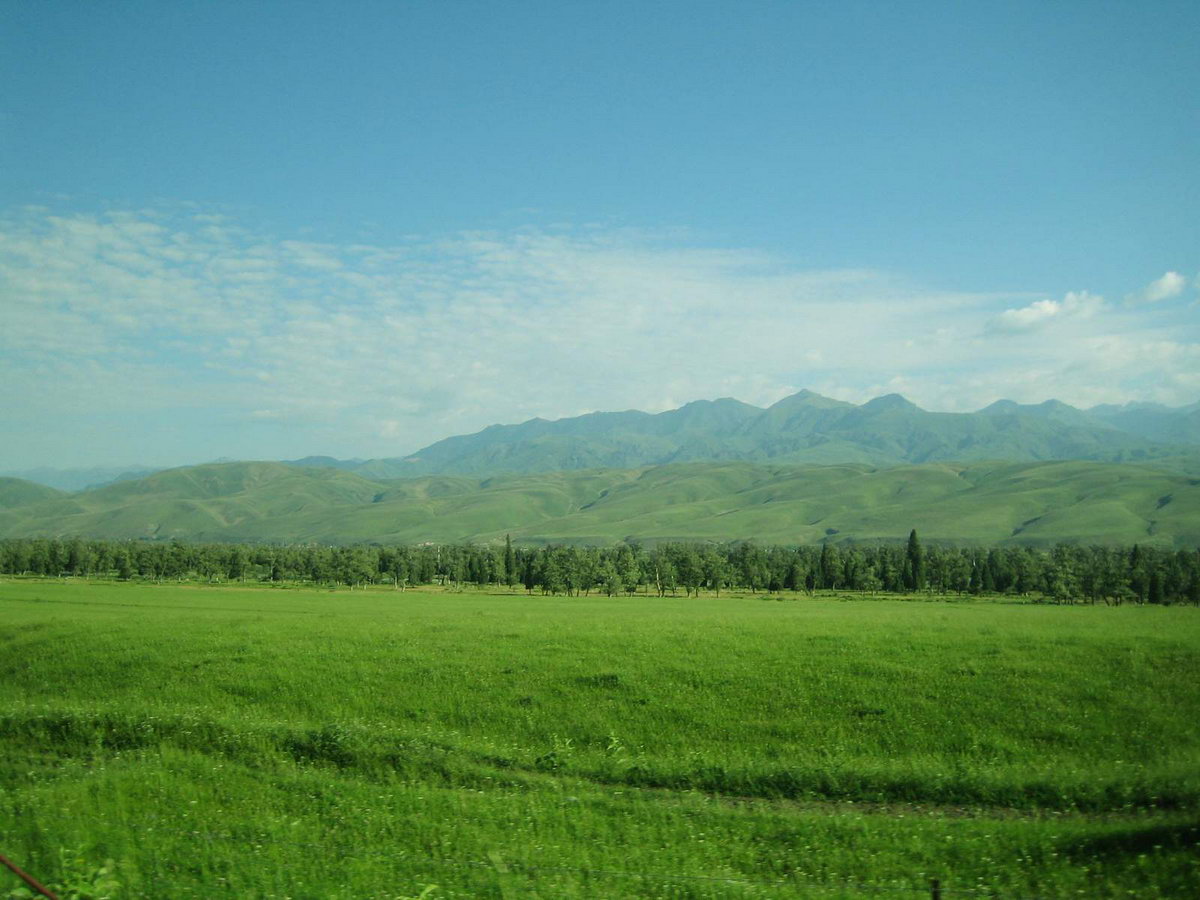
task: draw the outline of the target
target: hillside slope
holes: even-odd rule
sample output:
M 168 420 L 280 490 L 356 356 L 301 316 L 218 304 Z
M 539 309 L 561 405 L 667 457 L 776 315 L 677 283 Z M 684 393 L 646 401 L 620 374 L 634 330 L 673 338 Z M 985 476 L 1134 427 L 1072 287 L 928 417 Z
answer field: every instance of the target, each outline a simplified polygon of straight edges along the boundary
M 332 543 L 497 540 L 507 534 L 527 543 L 566 541 L 606 545 L 624 539 L 756 540 L 783 543 L 901 539 L 914 527 L 929 540 L 1043 545 L 1061 541 L 1131 544 L 1138 541 L 1178 547 L 1200 546 L 1200 480 L 1144 465 L 1067 461 L 1030 463 L 931 464 L 878 468 L 859 463 L 828 466 L 705 462 L 635 469 L 563 471 L 539 475 L 435 476 L 379 482 L 340 470 L 297 467 L 276 463 L 225 463 L 178 469 L 73 495 L 39 499 L 0 510 L 0 536 L 51 536 Z
M 340 506 L 368 504 L 382 487 L 355 474 L 329 469 L 298 468 L 278 463 L 224 463 L 165 470 L 137 480 L 123 481 L 91 490 L 54 498 L 0 511 L 0 534 L 66 534 L 102 537 L 139 538 L 177 537 L 199 539 L 245 529 L 247 538 L 254 538 L 256 528 L 263 531 L 262 539 L 271 540 L 278 529 L 286 532 L 288 521 L 307 512 L 322 513 Z
M 6 477 L 0 477 L 0 509 L 4 509 L 25 506 L 58 498 L 63 496 L 62 492 L 51 487 L 18 478 Z

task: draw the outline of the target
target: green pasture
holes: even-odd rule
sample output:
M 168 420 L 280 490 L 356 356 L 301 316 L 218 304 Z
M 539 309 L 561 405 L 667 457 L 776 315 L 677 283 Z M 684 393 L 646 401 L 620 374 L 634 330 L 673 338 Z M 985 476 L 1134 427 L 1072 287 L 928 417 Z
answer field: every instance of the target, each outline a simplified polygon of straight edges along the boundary
M 225 587 L 9 580 L 0 584 L 0 851 L 72 897 L 649 897 L 926 896 L 935 877 L 947 896 L 1195 896 L 1200 889 L 1200 620 L 1196 608 L 1104 607 L 737 595 L 717 598 L 544 597 L 515 593 Z M 0 870 L 0 897 L 19 896 L 19 881 Z

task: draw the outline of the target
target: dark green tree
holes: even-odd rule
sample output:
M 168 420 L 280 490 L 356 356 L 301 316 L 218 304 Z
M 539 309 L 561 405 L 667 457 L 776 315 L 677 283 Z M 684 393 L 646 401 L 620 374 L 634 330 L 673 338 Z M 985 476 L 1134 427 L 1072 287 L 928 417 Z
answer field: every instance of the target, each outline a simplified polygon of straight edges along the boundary
M 909 590 L 920 591 L 924 589 L 926 577 L 925 555 L 914 527 L 910 533 L 907 545 L 905 563 L 905 585 Z
M 129 553 L 127 549 L 123 547 L 114 552 L 114 567 L 120 580 L 127 581 L 133 577 L 134 571 L 131 562 Z
M 244 579 L 246 567 L 246 556 L 242 548 L 236 546 L 231 548 L 226 560 L 226 576 L 231 580 L 239 580 Z
M 513 549 L 510 535 L 506 534 L 504 555 L 503 559 L 504 575 L 505 584 L 511 589 L 514 587 L 518 580 L 519 575 L 514 551 Z

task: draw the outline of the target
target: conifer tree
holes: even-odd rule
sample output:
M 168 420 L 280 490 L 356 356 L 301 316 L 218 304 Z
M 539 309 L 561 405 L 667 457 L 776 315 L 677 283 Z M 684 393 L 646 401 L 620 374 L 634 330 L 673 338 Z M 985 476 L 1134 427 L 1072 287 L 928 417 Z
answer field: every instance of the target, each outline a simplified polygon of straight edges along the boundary
M 925 561 L 924 552 L 914 527 L 909 534 L 906 556 L 907 565 L 905 571 L 909 589 L 917 591 L 923 590 L 925 585 Z
M 516 584 L 518 577 L 516 562 L 510 535 L 506 535 L 504 557 L 504 563 L 505 583 L 511 589 Z

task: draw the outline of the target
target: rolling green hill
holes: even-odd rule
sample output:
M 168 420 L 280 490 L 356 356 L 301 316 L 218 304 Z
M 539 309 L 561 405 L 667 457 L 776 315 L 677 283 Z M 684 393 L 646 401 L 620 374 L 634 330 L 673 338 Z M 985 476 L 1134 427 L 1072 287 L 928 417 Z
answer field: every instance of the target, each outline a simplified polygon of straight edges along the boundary
M 17 478 L 0 477 L 0 510 L 46 501 L 63 496 L 62 492 L 50 487 Z
M 861 463 L 821 466 L 711 462 L 628 469 L 599 469 L 491 477 L 445 476 L 373 481 L 352 472 L 268 463 L 224 463 L 177 469 L 72 495 L 37 496 L 0 509 L 0 535 L 342 543 L 496 540 L 508 534 L 525 543 L 569 542 L 607 544 L 623 539 L 756 540 L 783 543 L 902 539 L 914 527 L 929 540 L 1044 545 L 1060 541 L 1119 543 L 1147 542 L 1186 548 L 1200 544 L 1200 480 L 1146 465 L 1065 461 L 1032 463 L 926 464 L 877 468 Z
M 166 470 L 138 480 L 125 481 L 70 495 L 59 494 L 51 499 L 0 511 L 0 529 L 6 534 L 74 534 L 101 537 L 157 538 L 164 537 L 195 538 L 233 532 L 246 539 L 253 539 L 255 529 L 266 531 L 262 539 L 274 539 L 269 535 L 297 516 L 369 503 L 382 487 L 355 474 L 328 469 L 297 468 L 275 463 L 225 463 Z

